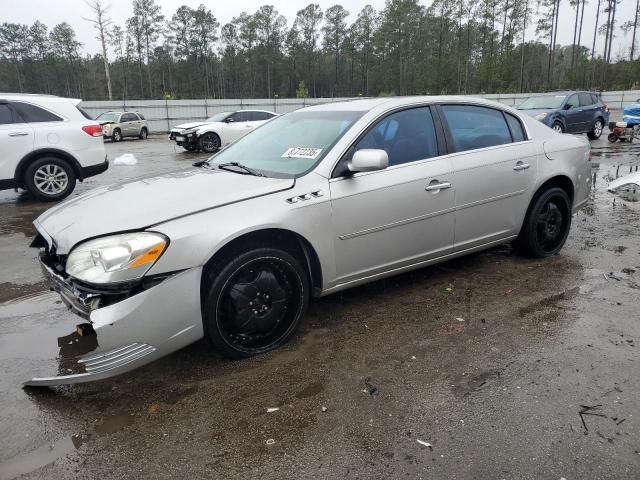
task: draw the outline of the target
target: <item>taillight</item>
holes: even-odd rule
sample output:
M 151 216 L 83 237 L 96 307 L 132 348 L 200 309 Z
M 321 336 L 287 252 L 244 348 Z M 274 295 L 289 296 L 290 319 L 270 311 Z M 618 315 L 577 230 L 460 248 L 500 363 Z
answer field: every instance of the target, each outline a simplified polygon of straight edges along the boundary
M 82 130 L 89 135 L 93 137 L 101 137 L 102 135 L 102 126 L 98 124 L 93 124 L 89 125 L 82 126 Z

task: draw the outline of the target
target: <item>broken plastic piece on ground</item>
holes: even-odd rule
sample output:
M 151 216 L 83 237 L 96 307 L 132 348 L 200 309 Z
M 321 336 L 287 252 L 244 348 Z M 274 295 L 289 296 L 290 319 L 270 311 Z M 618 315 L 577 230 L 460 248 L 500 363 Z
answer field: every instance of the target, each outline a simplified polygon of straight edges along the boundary
M 425 441 L 419 440 L 421 439 L 416 439 L 417 442 L 422 445 L 429 448 L 429 449 L 433 449 L 433 445 Z
M 640 172 L 635 172 L 618 178 L 609 183 L 607 190 L 610 192 L 615 192 L 619 188 L 628 185 L 640 187 Z
M 271 445 L 275 444 L 275 440 L 271 438 L 271 439 L 266 440 L 266 443 L 267 445 Z
M 280 409 L 277 407 L 273 407 L 271 408 L 267 408 L 267 413 L 270 413 L 278 411 Z
M 116 165 L 124 165 L 129 166 L 136 165 L 138 162 L 137 158 L 132 154 L 130 153 L 126 153 L 116 157 L 112 164 Z
M 465 322 L 465 320 L 461 317 L 456 317 L 456 320 L 459 322 Z
M 325 406 L 322 406 L 321 408 L 323 412 L 327 412 L 328 410 L 329 409 Z

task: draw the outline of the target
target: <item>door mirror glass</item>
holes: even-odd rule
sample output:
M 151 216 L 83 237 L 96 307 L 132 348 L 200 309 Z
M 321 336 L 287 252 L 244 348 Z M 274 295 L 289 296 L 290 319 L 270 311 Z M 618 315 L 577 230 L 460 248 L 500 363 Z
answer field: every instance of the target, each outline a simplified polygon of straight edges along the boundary
M 235 121 L 233 117 L 231 116 L 227 117 L 224 121 L 226 123 L 233 123 Z
M 387 168 L 389 164 L 389 158 L 387 152 L 381 149 L 360 149 L 355 152 L 351 160 L 348 164 L 348 168 L 350 172 L 362 172 L 382 170 Z
M 570 103 L 567 103 L 566 105 L 565 103 L 564 110 L 569 110 L 573 108 L 575 106 Z

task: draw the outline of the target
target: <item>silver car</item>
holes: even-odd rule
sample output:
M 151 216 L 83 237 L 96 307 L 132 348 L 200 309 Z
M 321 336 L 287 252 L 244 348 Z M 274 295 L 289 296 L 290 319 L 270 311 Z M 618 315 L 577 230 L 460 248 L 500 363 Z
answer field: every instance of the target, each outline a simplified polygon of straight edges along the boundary
M 71 309 L 88 321 L 78 326 L 78 334 L 89 345 L 79 357 L 65 364 L 64 376 L 31 379 L 29 386 L 84 382 L 124 373 L 203 338 L 215 349 L 232 358 L 246 357 L 272 350 L 289 340 L 300 323 L 310 299 L 512 241 L 522 253 L 540 258 L 559 253 L 569 233 L 572 217 L 587 200 L 591 185 L 589 144 L 582 138 L 559 134 L 514 109 L 484 100 L 458 97 L 407 97 L 367 99 L 308 107 L 274 119 L 194 168 L 99 188 L 50 209 L 36 220 L 43 272 Z

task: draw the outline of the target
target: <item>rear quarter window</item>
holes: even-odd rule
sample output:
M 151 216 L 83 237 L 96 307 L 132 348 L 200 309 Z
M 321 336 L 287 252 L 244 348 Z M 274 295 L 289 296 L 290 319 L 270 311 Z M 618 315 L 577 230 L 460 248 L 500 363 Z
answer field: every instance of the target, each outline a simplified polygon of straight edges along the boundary
M 12 102 L 12 105 L 22 118 L 28 123 L 50 122 L 63 121 L 62 118 L 44 109 L 32 104 L 21 102 Z
M 138 118 L 139 116 L 140 120 L 146 120 L 144 116 L 142 114 L 138 113 Z
M 510 114 L 505 112 L 505 117 L 507 121 L 512 136 L 513 142 L 520 142 L 526 140 L 526 137 L 521 121 L 514 116 Z

